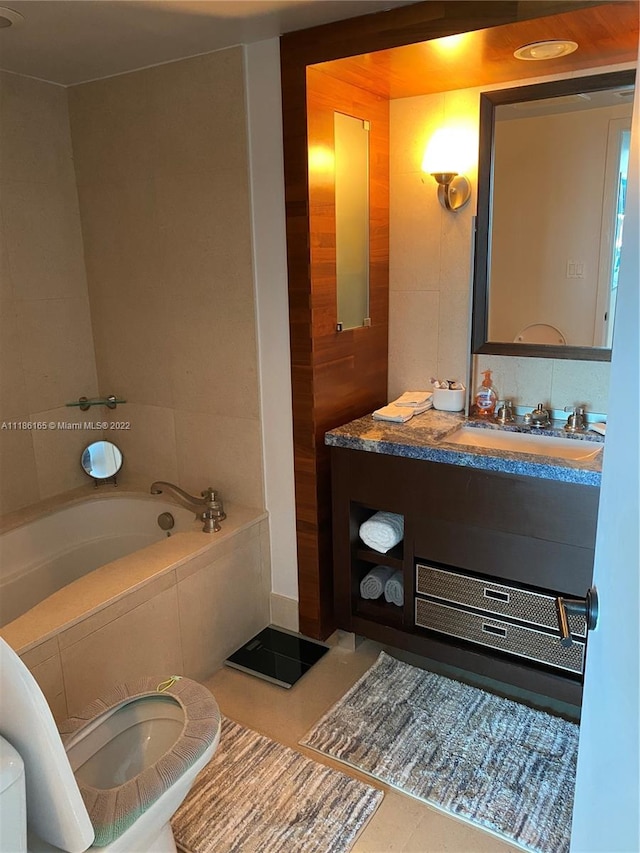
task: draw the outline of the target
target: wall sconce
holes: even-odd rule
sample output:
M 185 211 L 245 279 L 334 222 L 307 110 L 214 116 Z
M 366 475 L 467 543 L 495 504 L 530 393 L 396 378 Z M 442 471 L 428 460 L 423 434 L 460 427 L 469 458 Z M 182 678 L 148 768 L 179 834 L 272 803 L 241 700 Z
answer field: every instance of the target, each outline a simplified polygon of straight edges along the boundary
M 422 164 L 422 170 L 432 176 L 438 184 L 438 198 L 443 207 L 450 211 L 457 211 L 466 205 L 470 198 L 471 192 L 471 186 L 469 181 L 464 175 L 459 174 L 456 164 L 461 163 L 461 146 L 465 144 L 459 133 L 452 129 L 443 128 L 434 133 L 426 149 Z

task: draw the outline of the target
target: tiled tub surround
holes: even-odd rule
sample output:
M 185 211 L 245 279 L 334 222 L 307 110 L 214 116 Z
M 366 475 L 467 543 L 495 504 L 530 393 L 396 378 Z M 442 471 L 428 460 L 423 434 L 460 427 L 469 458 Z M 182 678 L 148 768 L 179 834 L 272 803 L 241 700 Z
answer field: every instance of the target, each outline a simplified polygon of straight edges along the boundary
M 379 421 L 369 415 L 332 430 L 325 435 L 327 445 L 482 469 L 492 471 L 595 486 L 600 486 L 602 463 L 602 452 L 588 460 L 570 460 L 502 450 L 450 444 L 446 441 L 460 426 L 467 425 L 482 429 L 505 429 L 511 431 L 524 431 L 523 427 L 516 425 L 504 427 L 493 422 L 482 422 L 466 418 L 461 414 L 430 410 L 402 424 Z M 568 437 L 578 441 L 598 442 L 604 446 L 604 439 L 594 432 L 570 436 L 562 430 L 564 422 L 554 422 L 551 429 L 534 431 L 539 434 Z
M 255 509 L 229 504 L 221 532 L 205 535 L 196 521 L 190 528 L 109 563 L 70 583 L 1 629 L 0 634 L 19 653 L 36 678 L 58 720 L 76 712 L 115 683 L 143 675 L 162 676 L 181 674 L 201 681 L 207 677 L 239 646 L 269 622 L 269 552 L 267 514 Z M 20 519 L 16 512 L 2 526 L 11 529 Z M 136 493 L 118 486 L 119 493 L 128 497 Z M 35 510 L 29 509 L 22 521 L 31 521 Z M 96 500 L 111 500 L 110 494 L 104 491 Z M 50 500 L 46 506 L 50 513 L 54 508 Z M 77 494 L 70 502 L 82 500 Z

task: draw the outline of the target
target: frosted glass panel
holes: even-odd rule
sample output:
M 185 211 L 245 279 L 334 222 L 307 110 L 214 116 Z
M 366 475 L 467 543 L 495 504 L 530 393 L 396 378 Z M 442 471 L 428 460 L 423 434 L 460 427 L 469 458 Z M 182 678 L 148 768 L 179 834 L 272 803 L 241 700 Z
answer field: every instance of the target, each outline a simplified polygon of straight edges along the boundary
M 345 329 L 363 326 L 369 315 L 369 123 L 359 119 L 336 112 L 334 116 L 336 241 L 337 314 L 338 323 Z

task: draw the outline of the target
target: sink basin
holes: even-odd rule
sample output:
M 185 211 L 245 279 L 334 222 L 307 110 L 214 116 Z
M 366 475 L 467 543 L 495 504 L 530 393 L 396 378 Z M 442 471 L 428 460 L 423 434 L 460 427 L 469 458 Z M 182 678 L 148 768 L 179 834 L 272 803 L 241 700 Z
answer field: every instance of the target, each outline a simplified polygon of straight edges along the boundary
M 586 460 L 594 458 L 602 449 L 603 445 L 600 443 L 561 437 L 470 427 L 461 427 L 456 432 L 444 439 L 448 443 L 483 448 L 494 449 L 573 460 Z

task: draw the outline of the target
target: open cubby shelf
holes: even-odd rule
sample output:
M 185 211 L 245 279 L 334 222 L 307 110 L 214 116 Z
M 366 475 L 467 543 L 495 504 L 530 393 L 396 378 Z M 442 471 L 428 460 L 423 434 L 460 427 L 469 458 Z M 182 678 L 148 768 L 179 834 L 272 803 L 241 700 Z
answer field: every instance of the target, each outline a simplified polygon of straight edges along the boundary
M 364 599 L 359 597 L 355 603 L 355 613 L 359 616 L 366 619 L 370 619 L 377 623 L 385 624 L 392 627 L 401 627 L 403 623 L 403 608 L 388 602 L 383 597 L 379 599 Z
M 357 547 L 355 555 L 356 559 L 376 565 L 383 565 L 398 570 L 402 570 L 404 565 L 403 556 L 403 545 L 400 543 L 386 553 L 381 553 L 371 549 L 366 548 L 365 546 Z

